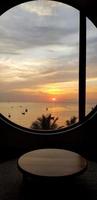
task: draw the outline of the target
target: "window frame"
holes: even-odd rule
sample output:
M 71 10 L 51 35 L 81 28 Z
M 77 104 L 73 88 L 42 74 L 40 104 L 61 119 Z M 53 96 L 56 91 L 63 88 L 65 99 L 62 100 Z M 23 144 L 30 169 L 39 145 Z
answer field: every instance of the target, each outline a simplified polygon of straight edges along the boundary
M 85 14 L 81 11 L 80 10 L 79 19 L 80 17 L 79 24 L 79 122 L 82 121 L 85 116 L 86 110 L 86 18 Z

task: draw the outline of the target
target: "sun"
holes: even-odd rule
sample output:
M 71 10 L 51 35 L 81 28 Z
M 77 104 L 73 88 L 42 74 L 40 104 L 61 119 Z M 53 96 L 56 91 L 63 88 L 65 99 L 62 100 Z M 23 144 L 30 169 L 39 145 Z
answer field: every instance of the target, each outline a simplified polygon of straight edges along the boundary
M 56 100 L 55 96 L 54 98 L 53 96 L 52 101 L 55 102 Z

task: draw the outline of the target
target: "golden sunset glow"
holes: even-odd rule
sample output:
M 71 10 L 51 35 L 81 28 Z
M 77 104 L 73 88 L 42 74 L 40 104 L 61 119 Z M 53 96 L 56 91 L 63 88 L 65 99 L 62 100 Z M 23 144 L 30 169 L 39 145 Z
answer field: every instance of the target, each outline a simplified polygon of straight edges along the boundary
M 74 81 L 70 82 L 64 82 L 52 83 L 36 86 L 38 87 L 32 88 L 34 87 L 24 88 L 18 88 L 10 90 L 13 92 L 17 92 L 21 94 L 31 95 L 29 96 L 37 95 L 37 94 L 42 96 L 43 100 L 43 102 L 45 98 L 51 96 L 52 96 L 52 101 L 55 95 L 56 95 L 59 102 L 59 99 L 61 99 L 61 102 L 63 98 L 63 101 L 68 98 L 71 98 L 72 95 L 72 98 L 76 96 L 74 95 L 77 95 L 77 85 L 78 85 L 77 81 Z
M 63 95 L 65 94 L 65 95 L 72 92 L 73 93 L 77 92 L 76 91 L 75 87 L 76 89 L 77 87 L 77 83 L 78 85 L 77 81 L 73 81 L 69 82 L 64 82 L 50 83 L 46 85 L 47 84 L 40 86 L 39 90 L 44 93 L 46 93 L 50 95 L 60 95 L 58 96 Z
M 55 96 L 54 98 L 53 96 L 52 101 L 55 102 L 56 100 Z

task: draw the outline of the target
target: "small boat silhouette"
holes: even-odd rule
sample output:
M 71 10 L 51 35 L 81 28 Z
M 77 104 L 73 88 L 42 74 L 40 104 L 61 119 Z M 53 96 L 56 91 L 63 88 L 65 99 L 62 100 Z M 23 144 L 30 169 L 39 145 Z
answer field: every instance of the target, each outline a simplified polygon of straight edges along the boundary
M 10 118 L 11 116 L 9 113 L 8 117 Z
M 22 112 L 22 115 L 25 115 L 25 112 Z

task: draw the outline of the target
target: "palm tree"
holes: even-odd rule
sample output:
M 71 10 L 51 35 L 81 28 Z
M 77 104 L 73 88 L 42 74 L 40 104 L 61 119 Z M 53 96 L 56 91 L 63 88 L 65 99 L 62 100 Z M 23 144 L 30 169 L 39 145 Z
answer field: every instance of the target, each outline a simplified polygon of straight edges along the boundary
M 77 117 L 74 116 L 69 119 L 71 120 L 66 120 L 66 125 L 69 126 L 74 124 L 75 122 L 76 124 Z
M 58 127 L 57 123 L 56 122 L 58 119 L 58 117 L 54 117 L 50 114 L 46 115 L 47 116 L 43 115 L 41 117 L 37 118 L 37 120 L 32 123 L 31 128 L 32 129 L 41 129 L 44 130 L 42 129 L 46 130 L 57 129 Z

